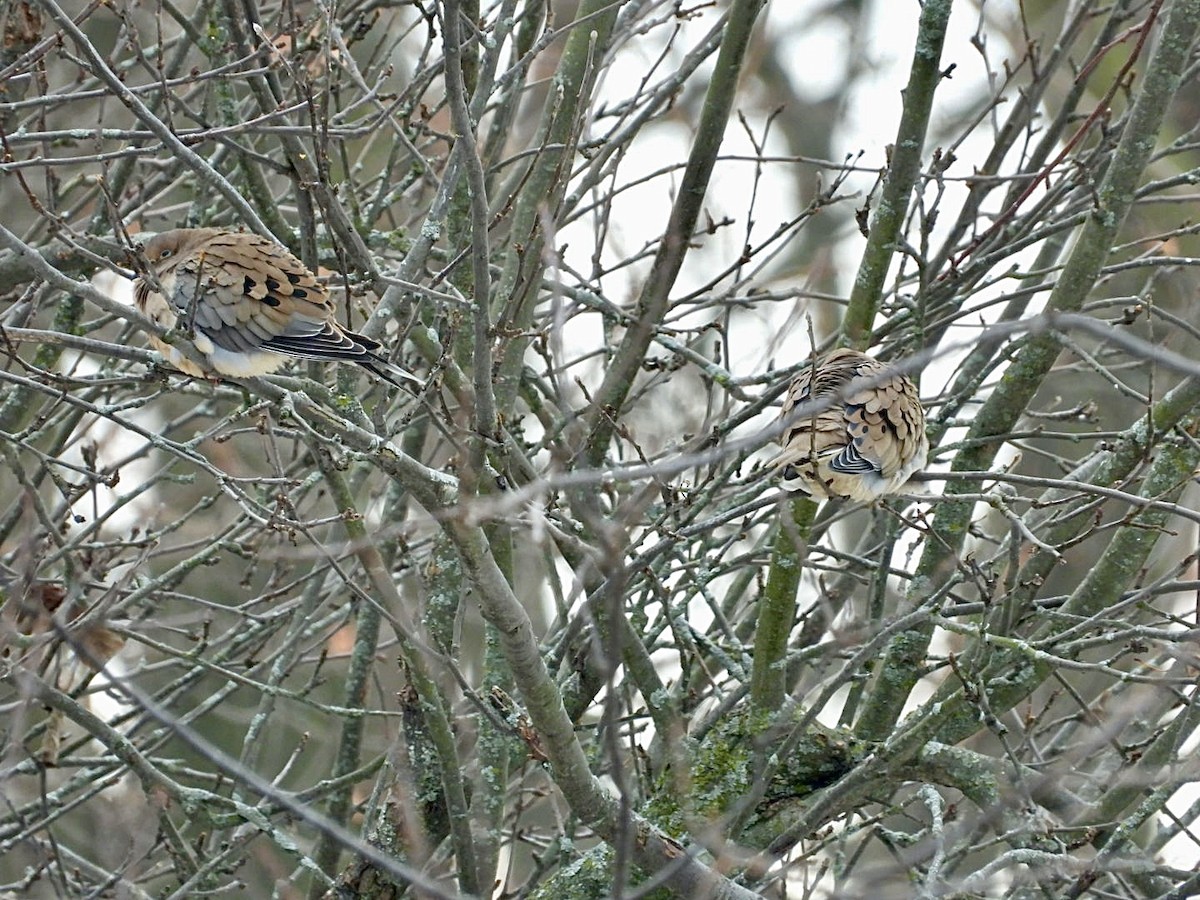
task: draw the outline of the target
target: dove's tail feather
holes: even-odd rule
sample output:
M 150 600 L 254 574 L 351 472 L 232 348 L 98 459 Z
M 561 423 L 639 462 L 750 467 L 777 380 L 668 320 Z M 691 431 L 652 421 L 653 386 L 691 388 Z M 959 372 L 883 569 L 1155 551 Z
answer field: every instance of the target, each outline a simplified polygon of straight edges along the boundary
M 289 336 L 279 335 L 267 340 L 262 346 L 267 349 L 307 359 L 352 362 L 360 365 L 380 378 L 395 386 L 411 390 L 413 386 L 423 387 L 424 383 L 420 378 L 393 364 L 376 351 L 382 346 L 379 342 L 360 334 L 340 328 L 335 329 L 327 323 L 318 334 Z
M 380 378 L 397 387 L 412 391 L 416 388 L 423 388 L 425 384 L 420 378 L 405 370 L 391 363 L 380 355 L 368 351 L 365 355 L 368 358 L 359 358 L 354 360 Z

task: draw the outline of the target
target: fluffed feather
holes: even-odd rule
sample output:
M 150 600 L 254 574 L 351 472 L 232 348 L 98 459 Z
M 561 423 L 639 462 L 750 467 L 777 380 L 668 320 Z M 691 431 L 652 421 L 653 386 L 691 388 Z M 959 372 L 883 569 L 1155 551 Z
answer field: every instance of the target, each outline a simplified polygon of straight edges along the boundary
M 780 438 L 782 450 L 773 462 L 786 489 L 803 491 L 818 499 L 841 498 L 867 502 L 901 490 L 912 475 L 926 467 L 928 452 L 924 412 L 915 384 L 907 377 L 863 353 L 845 348 L 833 351 L 815 363 L 805 366 L 790 384 L 781 412 L 781 420 L 787 424 Z M 811 414 L 796 416 L 795 409 L 805 406 L 816 408 Z

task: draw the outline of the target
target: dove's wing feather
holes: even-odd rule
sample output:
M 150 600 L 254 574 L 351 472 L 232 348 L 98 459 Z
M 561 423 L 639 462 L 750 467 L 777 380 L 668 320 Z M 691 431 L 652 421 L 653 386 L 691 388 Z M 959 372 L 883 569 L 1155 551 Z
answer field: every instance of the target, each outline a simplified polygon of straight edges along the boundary
M 363 336 L 326 325 L 320 332 L 295 335 L 285 334 L 274 336 L 266 345 L 278 351 L 306 358 L 317 359 L 345 359 L 354 360 L 365 355 L 381 346 L 377 342 Z
M 207 243 L 182 267 L 176 285 L 186 285 L 190 273 L 193 292 L 198 283 L 203 289 L 195 323 L 206 330 L 215 343 L 230 350 L 266 349 L 304 358 L 358 361 L 373 356 L 380 343 L 340 327 L 333 318 L 334 310 L 326 290 L 303 264 L 279 245 L 255 235 L 220 235 Z M 190 302 L 190 293 L 176 293 L 176 306 Z
M 780 438 L 783 449 L 774 462 L 783 472 L 785 488 L 804 490 L 818 497 L 845 497 L 864 501 L 897 490 L 913 473 L 924 466 L 928 450 L 924 430 L 924 415 L 916 388 L 906 376 L 890 372 L 885 365 L 857 351 L 845 349 L 835 351 L 814 366 L 807 366 L 796 376 L 785 399 L 781 417 L 789 420 L 797 407 L 807 404 L 822 405 L 814 414 L 793 420 Z
M 195 303 L 193 325 L 217 346 L 233 353 L 275 348 L 272 343 L 281 336 L 295 343 L 307 337 L 318 337 L 331 328 L 328 321 L 333 312 L 326 290 L 306 268 L 282 247 L 255 235 L 220 233 L 195 249 L 174 268 L 172 285 L 163 284 L 170 292 L 170 303 L 181 317 L 187 315 Z M 295 349 L 279 347 L 279 351 L 295 353 Z

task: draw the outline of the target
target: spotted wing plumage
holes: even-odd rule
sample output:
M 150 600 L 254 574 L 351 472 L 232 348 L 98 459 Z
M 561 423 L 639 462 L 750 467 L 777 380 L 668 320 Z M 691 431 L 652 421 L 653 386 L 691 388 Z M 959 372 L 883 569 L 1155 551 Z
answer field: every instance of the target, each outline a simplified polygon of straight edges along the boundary
M 786 488 L 805 492 L 819 499 L 838 498 L 868 501 L 900 489 L 911 476 L 925 466 L 928 453 L 923 409 L 913 381 L 860 352 L 841 348 L 804 369 L 792 381 L 780 416 L 787 426 L 780 440 L 783 449 L 775 461 Z M 797 412 L 808 406 L 811 412 Z

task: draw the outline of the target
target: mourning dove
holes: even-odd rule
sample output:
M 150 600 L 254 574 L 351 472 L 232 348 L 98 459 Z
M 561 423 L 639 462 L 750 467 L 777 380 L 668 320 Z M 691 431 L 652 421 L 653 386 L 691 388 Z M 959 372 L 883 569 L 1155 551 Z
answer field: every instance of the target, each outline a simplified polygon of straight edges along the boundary
M 159 286 L 142 277 L 134 283 L 137 308 L 165 329 L 174 328 L 179 320 L 214 372 L 235 377 L 247 377 L 275 372 L 291 357 L 355 362 L 397 387 L 404 381 L 420 386 L 422 381 L 378 355 L 379 343 L 339 325 L 328 292 L 309 269 L 281 245 L 261 236 L 212 227 L 164 231 L 146 243 L 144 252 Z M 151 334 L 149 342 L 178 370 L 197 377 L 207 374 L 174 347 Z
M 803 491 L 818 499 L 842 498 L 867 502 L 901 489 L 912 475 L 925 467 L 928 454 L 924 412 L 914 382 L 867 355 L 851 349 L 839 349 L 801 370 L 790 385 L 780 416 L 787 425 L 780 439 L 783 449 L 774 461 L 786 489 Z M 803 406 L 816 407 L 812 413 L 795 417 L 794 409 Z

